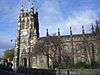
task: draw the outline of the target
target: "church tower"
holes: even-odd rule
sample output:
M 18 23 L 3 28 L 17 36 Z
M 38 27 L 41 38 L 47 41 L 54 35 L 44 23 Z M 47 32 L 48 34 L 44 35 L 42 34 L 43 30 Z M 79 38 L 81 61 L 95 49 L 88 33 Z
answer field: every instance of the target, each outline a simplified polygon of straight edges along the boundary
M 29 11 L 27 11 L 23 8 L 23 4 L 22 7 L 21 6 L 18 22 L 18 29 L 17 33 L 16 46 L 15 50 L 14 63 L 15 63 L 14 66 L 16 68 L 20 67 L 18 66 L 31 67 L 31 55 L 32 51 L 33 47 L 32 49 L 33 46 L 36 42 L 39 37 L 39 25 L 38 16 L 38 12 L 36 11 L 34 11 L 34 7 L 32 6 Z

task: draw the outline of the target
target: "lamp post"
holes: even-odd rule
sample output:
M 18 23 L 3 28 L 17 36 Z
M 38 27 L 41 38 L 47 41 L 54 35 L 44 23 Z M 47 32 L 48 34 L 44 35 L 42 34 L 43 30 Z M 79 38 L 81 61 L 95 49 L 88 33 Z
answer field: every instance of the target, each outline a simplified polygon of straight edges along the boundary
M 15 62 L 15 58 L 14 57 L 15 57 L 15 53 L 16 41 L 15 39 L 11 39 L 10 41 L 14 46 L 13 45 L 14 51 L 14 55 L 13 59 L 12 64 L 13 62 L 13 68 L 12 66 L 13 70 L 16 66 Z
M 11 43 L 15 46 L 13 46 L 15 49 L 16 45 L 16 40 L 14 39 L 9 40 L 11 41 Z

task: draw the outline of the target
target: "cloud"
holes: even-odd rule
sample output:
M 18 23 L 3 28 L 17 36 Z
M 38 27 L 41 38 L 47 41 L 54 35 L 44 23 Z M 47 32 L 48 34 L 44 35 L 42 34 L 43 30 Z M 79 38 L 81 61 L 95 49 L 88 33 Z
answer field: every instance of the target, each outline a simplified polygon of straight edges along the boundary
M 11 0 L 5 0 L 7 1 L 3 0 L 0 0 L 0 38 L 4 37 L 6 39 L 1 39 L 0 41 L 3 40 L 10 38 L 8 37 L 15 38 L 16 31 L 17 19 L 19 7 L 19 3 L 20 4 L 18 0 L 15 1 Z
M 14 43 L 13 43 L 8 39 L 0 39 L 0 49 L 4 49 L 4 50 L 14 47 Z
M 91 23 L 95 23 L 95 22 L 98 18 L 96 13 L 94 13 L 96 12 L 90 9 L 86 9 L 86 10 L 77 11 L 73 12 L 73 14 L 68 17 L 65 23 L 67 26 L 71 26 L 73 28 L 73 32 L 78 33 L 80 33 L 82 28 L 81 29 L 82 24 L 85 28 L 86 32 L 90 32 L 91 30 L 90 31 L 91 27 L 90 28 L 91 24 Z
M 91 25 L 90 24 L 92 23 L 99 18 L 100 18 L 100 1 L 98 0 L 79 0 L 81 1 L 73 0 L 74 1 L 68 0 L 37 0 L 38 4 L 36 4 L 39 8 L 39 13 L 40 29 L 40 36 L 45 36 L 46 34 L 46 30 L 48 27 L 50 35 L 51 34 L 53 33 L 57 33 L 57 29 L 60 28 L 61 34 L 64 35 L 69 34 L 70 30 L 69 32 L 70 25 L 71 27 L 72 25 L 73 33 L 81 33 L 81 26 L 84 25 L 85 27 L 86 32 L 90 32 L 91 31 L 90 28 Z M 15 0 L 17 1 L 11 0 L 0 0 L 0 31 L 0 49 L 3 50 L 10 48 L 14 46 L 10 41 L 9 39 L 14 38 L 15 38 L 16 31 L 17 27 L 17 20 L 19 12 L 20 4 L 20 0 Z M 29 7 L 29 3 L 26 2 L 29 0 L 22 0 L 25 1 L 25 8 Z M 5 38 L 2 38 L 3 37 Z
M 98 19 L 98 17 L 97 13 L 100 13 L 98 9 L 98 11 L 95 9 L 96 10 L 92 9 L 92 5 L 94 4 L 95 6 L 95 3 L 90 4 L 90 7 L 88 3 L 90 2 L 88 1 L 87 0 L 88 7 L 86 6 L 81 6 L 82 5 L 84 4 L 80 4 L 80 5 L 80 7 L 74 7 L 72 8 L 68 11 L 67 10 L 67 8 L 61 8 L 63 5 L 60 4 L 64 4 L 59 2 L 60 0 L 57 1 L 53 0 L 45 0 L 47 1 L 43 1 L 45 2 L 41 5 L 39 13 L 40 25 L 40 32 L 41 36 L 45 36 L 46 30 L 48 28 L 50 33 L 54 33 L 57 32 L 57 29 L 60 28 L 61 32 L 62 35 L 69 34 L 70 30 L 69 32 L 69 27 L 71 26 L 73 30 L 74 33 L 77 34 L 81 33 L 81 28 L 82 30 L 81 26 L 83 25 L 85 28 L 86 33 L 92 32 L 91 31 L 91 23 L 95 23 L 93 22 Z M 68 13 L 70 14 L 66 14 L 66 12 L 70 12 Z M 64 13 L 62 10 L 62 9 L 65 11 Z M 65 3 L 68 5 L 68 2 Z M 74 10 L 75 9 L 77 10 Z
M 58 1 L 53 0 L 49 1 L 50 0 L 45 0 L 43 4 L 41 5 L 40 9 L 39 13 L 40 11 L 39 15 L 40 23 L 40 28 L 41 36 L 46 35 L 44 33 L 48 27 L 49 31 L 50 29 L 50 33 L 51 33 L 55 32 L 56 28 L 57 30 L 59 26 L 58 24 L 61 24 L 64 19 L 62 14 L 63 14 L 60 10 L 60 5 Z M 44 29 L 45 29 L 45 30 L 44 31 Z

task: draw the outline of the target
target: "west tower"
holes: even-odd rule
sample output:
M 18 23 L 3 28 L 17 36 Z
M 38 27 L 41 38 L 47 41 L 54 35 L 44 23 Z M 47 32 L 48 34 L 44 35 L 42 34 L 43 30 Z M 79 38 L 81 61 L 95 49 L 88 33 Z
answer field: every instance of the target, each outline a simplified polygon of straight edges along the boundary
M 19 17 L 18 20 L 18 29 L 17 33 L 16 46 L 15 51 L 14 64 L 15 62 L 14 67 L 16 68 L 22 65 L 23 66 L 27 67 L 31 67 L 31 55 L 33 48 L 33 46 L 36 42 L 39 37 L 39 25 L 38 16 L 38 12 L 35 10 L 34 12 L 34 7 L 30 8 L 30 10 L 28 11 L 24 11 L 26 10 L 22 7 L 20 11 Z

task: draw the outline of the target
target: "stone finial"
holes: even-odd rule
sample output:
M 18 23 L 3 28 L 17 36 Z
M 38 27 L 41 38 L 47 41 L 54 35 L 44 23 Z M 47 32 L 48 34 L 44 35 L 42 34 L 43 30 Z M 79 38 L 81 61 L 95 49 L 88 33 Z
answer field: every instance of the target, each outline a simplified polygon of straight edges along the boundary
M 21 13 L 25 11 L 24 10 L 23 0 L 21 0 L 20 7 L 21 5 L 20 9 Z
M 95 33 L 93 24 L 92 23 L 92 29 L 91 27 L 92 30 L 93 35 Z
M 82 34 L 85 34 L 84 26 L 82 26 Z
M 34 12 L 34 6 L 32 4 L 31 11 Z
M 49 36 L 48 29 L 46 29 L 46 36 Z
M 38 10 L 37 8 L 35 12 L 36 14 L 37 16 L 38 14 Z
M 60 29 L 58 27 L 58 36 L 60 36 Z
M 72 35 L 72 28 L 70 26 L 70 35 Z
M 22 7 L 20 10 L 20 13 L 24 13 L 24 9 Z

